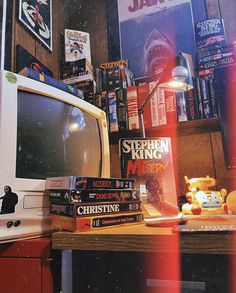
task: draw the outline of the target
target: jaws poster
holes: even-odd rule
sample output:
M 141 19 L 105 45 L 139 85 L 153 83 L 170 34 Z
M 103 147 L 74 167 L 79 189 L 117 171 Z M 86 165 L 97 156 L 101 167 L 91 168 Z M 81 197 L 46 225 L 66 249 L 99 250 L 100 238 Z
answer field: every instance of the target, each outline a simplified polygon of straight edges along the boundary
M 118 6 L 121 58 L 129 60 L 129 67 L 134 74 L 136 79 L 150 76 L 154 74 L 159 78 L 166 64 L 171 57 L 178 54 L 182 51 L 191 54 L 194 58 L 195 50 L 195 45 L 194 24 L 192 10 L 191 0 L 118 0 Z

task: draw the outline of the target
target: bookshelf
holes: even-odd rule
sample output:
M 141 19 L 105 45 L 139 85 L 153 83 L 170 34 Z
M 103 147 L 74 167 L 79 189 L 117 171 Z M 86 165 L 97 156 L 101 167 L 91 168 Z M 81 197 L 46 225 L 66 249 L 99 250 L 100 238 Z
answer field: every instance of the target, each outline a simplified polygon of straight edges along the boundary
M 180 122 L 175 124 L 167 125 L 163 125 L 156 127 L 151 128 L 146 130 L 146 137 L 159 136 L 169 136 L 173 137 L 193 135 L 195 134 L 211 132 L 220 131 L 220 118 L 212 118 L 210 119 L 206 119 L 196 120 L 184 122 Z M 125 131 L 110 133 L 109 137 L 110 145 L 114 145 L 118 143 L 120 138 L 131 137 L 141 137 L 141 130 L 129 130 Z

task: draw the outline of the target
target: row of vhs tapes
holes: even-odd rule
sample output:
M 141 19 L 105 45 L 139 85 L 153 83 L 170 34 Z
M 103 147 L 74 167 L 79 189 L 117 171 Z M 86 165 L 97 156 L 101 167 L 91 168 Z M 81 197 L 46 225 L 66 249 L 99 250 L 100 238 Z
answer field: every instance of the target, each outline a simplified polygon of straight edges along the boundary
M 139 191 L 134 188 L 134 179 L 116 178 L 102 178 L 92 177 L 70 176 L 66 176 L 64 177 L 55 177 L 46 179 L 45 192 L 49 196 L 50 206 L 50 212 L 52 216 L 52 224 L 54 229 L 59 229 L 68 230 L 74 232 L 80 232 L 94 230 L 94 229 L 128 224 L 139 223 L 143 221 L 143 216 Z

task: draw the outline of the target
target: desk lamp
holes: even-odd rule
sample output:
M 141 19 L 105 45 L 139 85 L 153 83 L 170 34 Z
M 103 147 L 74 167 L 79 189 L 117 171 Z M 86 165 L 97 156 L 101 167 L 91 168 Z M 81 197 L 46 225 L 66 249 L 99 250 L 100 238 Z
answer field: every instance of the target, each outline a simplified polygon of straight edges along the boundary
M 140 121 L 141 125 L 142 137 L 146 138 L 145 133 L 144 123 L 143 116 L 143 111 L 147 103 L 148 103 L 155 93 L 159 88 L 168 90 L 169 91 L 187 91 L 193 89 L 192 78 L 190 71 L 189 64 L 186 58 L 181 54 L 174 57 L 174 58 L 169 61 L 162 74 L 160 79 L 156 84 L 152 91 L 151 92 L 147 97 L 141 106 L 138 112 L 139 112 Z

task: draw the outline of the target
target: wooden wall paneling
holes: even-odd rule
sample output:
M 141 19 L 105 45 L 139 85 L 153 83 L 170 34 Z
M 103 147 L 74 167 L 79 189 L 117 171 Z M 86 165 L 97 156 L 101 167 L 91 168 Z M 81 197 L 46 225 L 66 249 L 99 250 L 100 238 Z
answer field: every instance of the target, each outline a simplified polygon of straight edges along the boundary
M 227 40 L 228 43 L 231 43 L 235 41 L 236 39 L 235 20 L 236 14 L 236 1 L 234 0 L 219 0 L 220 5 L 221 17 L 222 17 L 224 21 L 225 29 Z
M 222 188 L 226 188 L 229 192 L 235 189 L 236 189 L 236 169 L 226 169 L 224 158 L 224 155 L 222 141 L 221 133 L 219 132 L 212 132 L 211 135 L 213 154 L 213 159 L 215 166 L 217 183 L 217 187 L 220 189 Z
M 119 149 L 119 144 L 114 144 L 116 145 L 110 145 L 110 159 L 111 177 L 113 177 L 120 178 L 121 176 L 120 164 Z
M 34 56 L 35 56 L 36 41 L 35 40 L 31 35 L 27 29 L 28 28 L 23 27 L 23 25 L 19 23 L 18 18 L 18 9 L 17 4 L 18 6 L 18 1 L 14 0 L 14 6 L 13 4 L 14 9 L 13 14 L 13 25 L 12 44 L 12 59 L 13 57 L 12 64 L 12 71 L 16 71 L 16 57 L 17 59 L 16 52 L 16 45 L 18 44 L 25 48 L 28 52 Z
M 210 133 L 202 133 L 186 136 L 180 136 L 176 138 L 176 153 L 174 150 L 173 152 L 176 162 L 176 182 L 177 194 L 181 195 L 185 194 L 186 190 L 186 186 L 184 182 L 184 176 L 188 176 L 189 178 L 198 177 L 204 177 L 207 175 L 215 177 L 215 169 L 213 163 L 213 158 L 211 146 Z
M 75 29 L 84 31 L 90 33 L 91 57 L 94 68 L 99 67 L 100 64 L 108 61 L 109 59 L 108 46 L 107 27 L 106 0 L 100 0 L 98 6 L 98 1 L 94 0 L 90 0 L 85 3 L 84 1 L 78 1 L 76 8 L 71 16 L 70 26 L 69 29 Z
M 208 18 L 221 18 L 219 3 L 219 0 L 205 0 L 206 3 L 207 13 Z
M 54 76 L 54 78 L 59 79 L 60 77 L 60 58 L 63 53 L 61 49 L 61 45 L 62 40 L 61 35 L 65 26 L 65 24 L 67 16 L 65 4 L 67 2 L 64 0 L 54 0 L 52 10 L 53 10 L 52 17 L 52 52 L 51 52 L 44 47 L 41 43 L 37 42 L 36 45 L 36 58 L 42 62 L 45 65 L 53 72 Z

